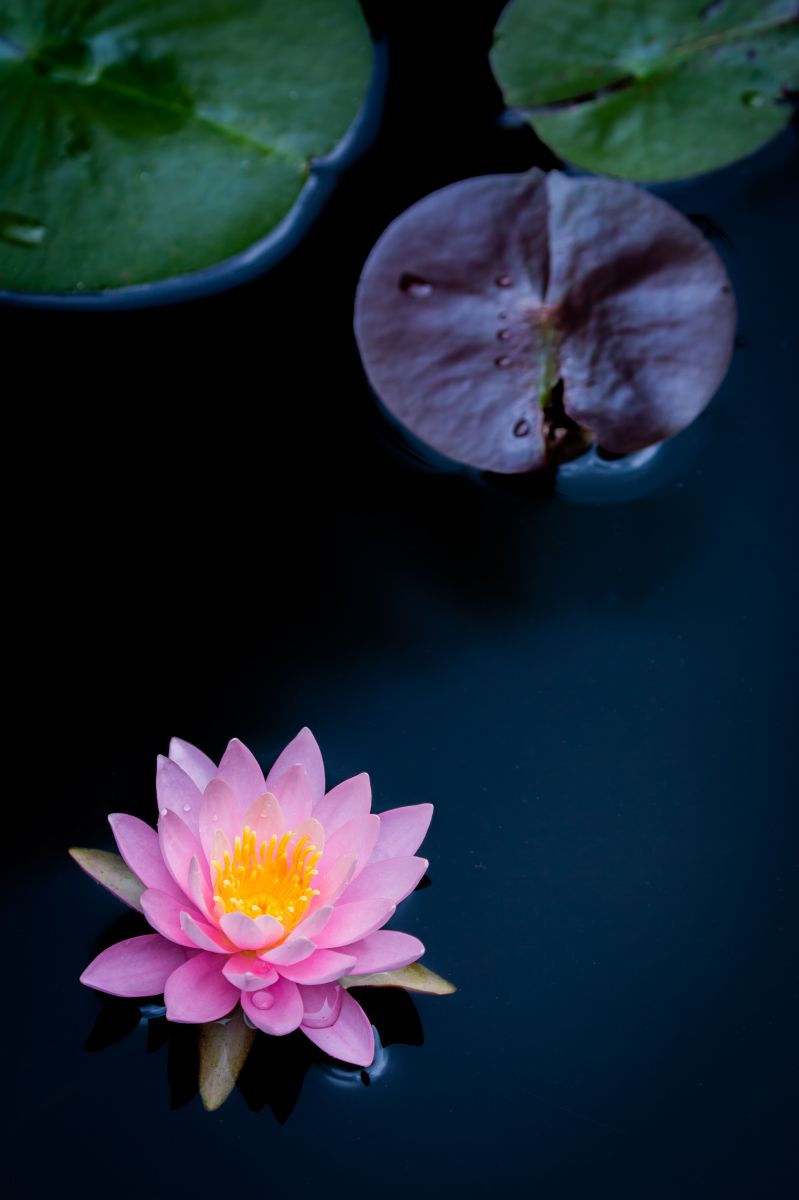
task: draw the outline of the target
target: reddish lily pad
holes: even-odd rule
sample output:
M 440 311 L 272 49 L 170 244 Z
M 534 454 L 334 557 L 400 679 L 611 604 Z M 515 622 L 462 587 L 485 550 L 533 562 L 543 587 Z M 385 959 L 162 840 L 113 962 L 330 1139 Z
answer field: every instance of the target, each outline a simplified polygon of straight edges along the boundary
M 736 315 L 732 289 L 722 261 L 694 225 L 664 201 L 628 182 L 533 171 L 524 175 L 496 175 L 461 181 L 430 195 L 400 216 L 383 234 L 365 265 L 356 300 L 355 331 L 368 379 L 391 414 L 436 451 L 471 466 L 504 473 L 526 472 L 566 458 L 595 440 L 611 453 L 628 454 L 678 433 L 702 411 L 725 376 L 732 352 Z

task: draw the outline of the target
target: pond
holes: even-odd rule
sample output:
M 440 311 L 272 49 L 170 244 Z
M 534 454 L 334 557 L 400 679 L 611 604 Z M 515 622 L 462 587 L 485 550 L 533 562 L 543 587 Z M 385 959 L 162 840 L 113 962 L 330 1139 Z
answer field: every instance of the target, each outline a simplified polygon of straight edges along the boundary
M 65 1187 L 91 1199 L 245 1189 L 390 1197 L 519 1189 L 544 1197 L 788 1197 L 794 1178 L 797 830 L 791 712 L 795 678 L 796 390 L 795 303 L 799 162 L 795 127 L 734 167 L 653 189 L 704 227 L 731 274 L 739 307 L 737 346 L 728 376 L 706 413 L 638 471 L 618 478 L 505 481 L 428 462 L 382 416 L 363 376 L 351 329 L 353 293 L 366 254 L 389 221 L 421 196 L 460 177 L 548 164 L 531 131 L 497 126 L 500 101 L 486 64 L 483 24 L 453 26 L 413 5 L 395 19 L 396 64 L 378 142 L 348 173 L 304 244 L 264 278 L 234 292 L 173 308 L 102 314 L 4 310 L 6 356 L 19 372 L 12 392 L 24 429 L 8 459 L 24 458 L 11 518 L 21 560 L 12 577 L 25 670 L 14 699 L 25 718 L 24 760 L 37 785 L 9 803 L 15 840 L 6 910 L 48 936 L 19 938 L 14 919 L 6 997 L 9 1195 L 39 1197 Z M 408 897 L 395 923 L 426 943 L 425 963 L 458 985 L 454 997 L 366 996 L 384 1044 L 370 1073 L 333 1065 L 295 1036 L 260 1048 L 225 1107 L 205 1114 L 194 1085 L 192 1031 L 79 986 L 82 968 L 104 946 L 145 929 L 67 859 L 68 845 L 112 846 L 106 812 L 154 818 L 154 759 L 177 733 L 219 758 L 229 737 L 240 736 L 266 765 L 304 724 L 318 736 L 331 780 L 369 771 L 377 810 L 432 800 L 436 811 L 425 845 L 429 884 Z

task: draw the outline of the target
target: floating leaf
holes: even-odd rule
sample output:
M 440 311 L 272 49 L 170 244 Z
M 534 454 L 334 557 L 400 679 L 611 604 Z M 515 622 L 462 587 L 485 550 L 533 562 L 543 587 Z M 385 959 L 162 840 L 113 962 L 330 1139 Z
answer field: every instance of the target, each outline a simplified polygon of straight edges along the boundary
M 398 987 L 414 992 L 438 995 L 446 995 L 454 993 L 457 989 L 454 985 L 426 967 L 420 962 L 402 968 L 368 975 L 346 977 L 340 981 L 345 988 L 360 987 Z
M 595 172 L 646 180 L 674 179 L 718 168 L 753 151 L 779 131 L 790 115 L 784 92 L 797 86 L 799 14 L 795 0 L 722 0 L 704 5 L 698 0 L 665 0 L 645 6 L 634 0 L 607 3 L 603 0 L 514 0 L 502 14 L 492 55 L 494 69 L 508 104 L 526 111 L 540 136 L 567 160 Z
M 77 864 L 93 878 L 102 884 L 123 902 L 142 912 L 140 899 L 145 887 L 129 868 L 118 854 L 97 849 L 71 848 L 69 854 Z
M 174 276 L 213 264 L 242 251 L 273 230 L 291 209 L 308 178 L 310 157 L 327 153 L 345 133 L 363 100 L 371 67 L 371 43 L 357 0 L 100 0 L 79 4 L 54 4 L 49 0 L 10 0 L 0 10 L 0 289 L 61 292 L 115 288 Z
M 625 454 L 670 437 L 692 421 L 714 394 L 727 369 L 733 347 L 735 304 L 723 264 L 703 235 L 670 205 L 630 183 L 533 171 L 526 175 L 499 175 L 466 180 L 429 195 L 397 219 L 381 237 L 364 267 L 356 299 L 356 335 L 368 378 L 390 412 L 422 440 L 448 457 L 483 469 L 508 473 L 529 471 L 572 456 L 594 438 L 608 451 Z
M 238 1006 L 232 1016 L 224 1022 L 214 1022 L 201 1025 L 199 1033 L 199 1089 L 204 1107 L 209 1112 L 219 1109 L 234 1088 L 252 1045 L 257 1030 L 246 1025 L 241 1010 Z

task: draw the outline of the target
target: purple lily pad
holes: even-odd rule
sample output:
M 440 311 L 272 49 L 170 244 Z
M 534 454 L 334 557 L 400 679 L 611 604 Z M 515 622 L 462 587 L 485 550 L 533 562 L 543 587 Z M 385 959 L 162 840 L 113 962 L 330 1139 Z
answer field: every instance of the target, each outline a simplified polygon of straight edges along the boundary
M 734 296 L 723 263 L 702 234 L 683 215 L 662 200 L 629 183 L 594 177 L 576 178 L 533 170 L 527 174 L 487 176 L 458 182 L 423 199 L 393 222 L 381 237 L 364 267 L 356 297 L 355 332 L 368 378 L 388 410 L 413 433 L 445 456 L 479 468 L 504 473 L 526 472 L 568 458 L 595 440 L 610 453 L 627 454 L 677 434 L 700 413 L 722 382 L 731 357 L 736 319 Z

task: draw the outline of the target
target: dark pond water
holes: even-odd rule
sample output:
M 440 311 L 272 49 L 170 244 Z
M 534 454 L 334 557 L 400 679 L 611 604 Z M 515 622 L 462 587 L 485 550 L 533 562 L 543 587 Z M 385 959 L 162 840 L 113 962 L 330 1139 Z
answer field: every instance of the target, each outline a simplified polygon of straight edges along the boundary
M 544 1197 L 789 1197 L 794 1186 L 797 1052 L 795 689 L 797 387 L 795 329 L 799 179 L 796 133 L 790 130 L 752 159 L 710 177 L 657 189 L 679 208 L 704 218 L 738 292 L 740 342 L 729 376 L 710 408 L 625 494 L 505 484 L 430 468 L 407 452 L 373 405 L 350 334 L 353 288 L 369 247 L 392 217 L 428 190 L 462 176 L 543 162 L 531 135 L 496 128 L 497 98 L 484 64 L 484 30 L 461 28 L 459 46 L 413 4 L 398 21 L 394 80 L 379 144 L 348 177 L 305 246 L 257 286 L 190 307 L 99 317 L 4 312 L 5 357 L 20 369 L 11 399 L 31 419 L 23 438 L 7 443 L 7 469 L 25 460 L 8 516 L 20 559 L 8 586 L 26 621 L 7 623 L 9 650 L 21 642 L 25 672 L 9 696 L 23 724 L 24 788 L 5 798 L 20 848 L 6 861 L 6 1186 L 9 1197 L 75 1192 L 88 1198 L 239 1193 L 392 1197 L 525 1192 Z M 154 759 L 175 732 L 219 756 L 229 736 L 240 735 L 267 763 L 304 722 L 317 733 L 333 780 L 368 769 L 380 808 L 432 799 L 437 812 L 426 844 L 431 883 L 404 903 L 397 923 L 427 943 L 426 961 L 461 988 L 451 999 L 377 997 L 372 1013 L 388 1045 L 369 1081 L 310 1056 L 299 1036 L 265 1047 L 220 1113 L 206 1116 L 192 1088 L 192 1038 L 79 986 L 78 975 L 96 950 L 139 926 L 66 858 L 68 844 L 111 846 L 105 813 L 118 810 L 154 817 Z M 22 514 L 41 513 L 22 534 Z

